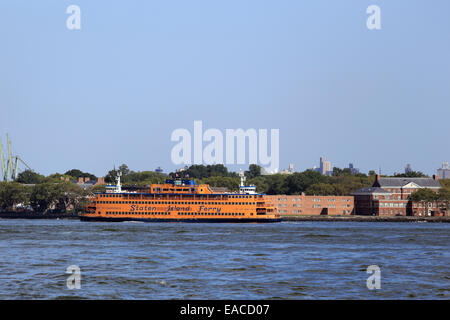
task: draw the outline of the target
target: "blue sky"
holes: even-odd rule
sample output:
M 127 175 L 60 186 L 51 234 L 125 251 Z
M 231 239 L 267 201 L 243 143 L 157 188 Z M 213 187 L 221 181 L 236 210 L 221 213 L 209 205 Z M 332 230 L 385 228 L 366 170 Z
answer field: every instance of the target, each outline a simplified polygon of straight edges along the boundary
M 401 172 L 408 162 L 413 169 L 432 174 L 442 161 L 450 161 L 449 132 L 450 106 L 450 1 L 330 1 L 233 1 L 123 1 L 47 0 L 37 1 L 1 0 L 0 5 L 0 134 L 4 144 L 7 131 L 12 136 L 13 150 L 37 171 L 46 174 L 78 168 L 101 176 L 115 165 L 126 163 L 133 170 L 153 170 L 160 165 L 167 172 L 177 167 L 171 162 L 170 152 L 175 143 L 169 140 L 173 129 L 185 128 L 193 132 L 193 120 L 202 120 L 204 128 L 280 129 L 280 166 L 285 169 L 291 162 L 301 171 L 318 164 L 319 157 L 323 155 L 335 166 L 346 167 L 350 161 L 364 172 L 381 167 L 383 173 Z M 372 4 L 380 5 L 382 30 L 371 31 L 366 28 L 366 8 Z M 81 7 L 81 30 L 71 31 L 66 28 L 66 9 L 71 3 Z

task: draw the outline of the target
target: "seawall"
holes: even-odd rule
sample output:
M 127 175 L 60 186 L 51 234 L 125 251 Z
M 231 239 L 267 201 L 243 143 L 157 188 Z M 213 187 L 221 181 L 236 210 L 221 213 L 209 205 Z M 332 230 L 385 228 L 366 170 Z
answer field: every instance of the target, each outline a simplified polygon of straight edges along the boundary
M 433 222 L 450 223 L 450 217 L 426 217 L 404 216 L 385 217 L 379 216 L 323 216 L 318 215 L 314 216 L 282 216 L 283 221 L 339 221 L 346 222 L 344 221 L 361 222 Z

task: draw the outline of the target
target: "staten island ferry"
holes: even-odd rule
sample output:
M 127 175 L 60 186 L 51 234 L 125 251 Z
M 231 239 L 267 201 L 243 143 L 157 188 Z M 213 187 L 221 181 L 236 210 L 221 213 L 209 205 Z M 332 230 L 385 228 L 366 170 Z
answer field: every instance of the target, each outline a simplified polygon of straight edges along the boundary
M 282 219 L 269 200 L 262 194 L 256 193 L 256 186 L 244 186 L 245 177 L 242 172 L 239 193 L 216 193 L 206 184 L 195 184 L 195 180 L 183 180 L 176 177 L 172 180 L 168 179 L 165 184 L 152 184 L 148 189 L 130 191 L 121 189 L 120 173 L 117 178 L 117 184 L 106 186 L 106 192 L 95 194 L 86 208 L 79 216 L 81 221 L 135 221 L 158 222 L 237 222 L 242 223 L 247 222 L 278 222 Z

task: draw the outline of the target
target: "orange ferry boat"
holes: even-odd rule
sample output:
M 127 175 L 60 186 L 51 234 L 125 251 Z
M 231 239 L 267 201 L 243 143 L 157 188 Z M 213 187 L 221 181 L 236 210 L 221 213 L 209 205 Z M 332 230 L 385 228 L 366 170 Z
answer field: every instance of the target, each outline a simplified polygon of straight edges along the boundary
M 166 184 L 154 184 L 146 189 L 135 191 L 122 191 L 119 174 L 116 186 L 107 186 L 106 193 L 98 193 L 93 197 L 83 213 L 79 215 L 81 221 L 138 221 L 161 222 L 281 222 L 280 216 L 266 197 L 262 194 L 257 194 L 254 186 L 243 186 L 245 178 L 241 175 L 240 193 L 214 193 L 207 184 L 198 185 L 192 180 L 166 180 Z

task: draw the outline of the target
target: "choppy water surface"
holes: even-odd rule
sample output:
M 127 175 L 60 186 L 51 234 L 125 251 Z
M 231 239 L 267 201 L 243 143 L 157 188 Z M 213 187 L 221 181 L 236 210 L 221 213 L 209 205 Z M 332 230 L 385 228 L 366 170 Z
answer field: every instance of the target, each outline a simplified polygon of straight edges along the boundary
M 320 298 L 347 299 L 450 299 L 450 224 L 412 223 L 293 222 L 269 224 L 196 224 L 174 223 L 106 223 L 65 220 L 0 220 L 0 299 L 51 299 L 80 298 L 103 299 L 316 299 Z M 77 264 L 81 270 L 81 290 L 69 290 L 66 285 L 66 267 Z M 366 281 L 370 275 L 366 272 L 368 265 L 378 265 L 381 269 L 381 290 L 367 290 Z

